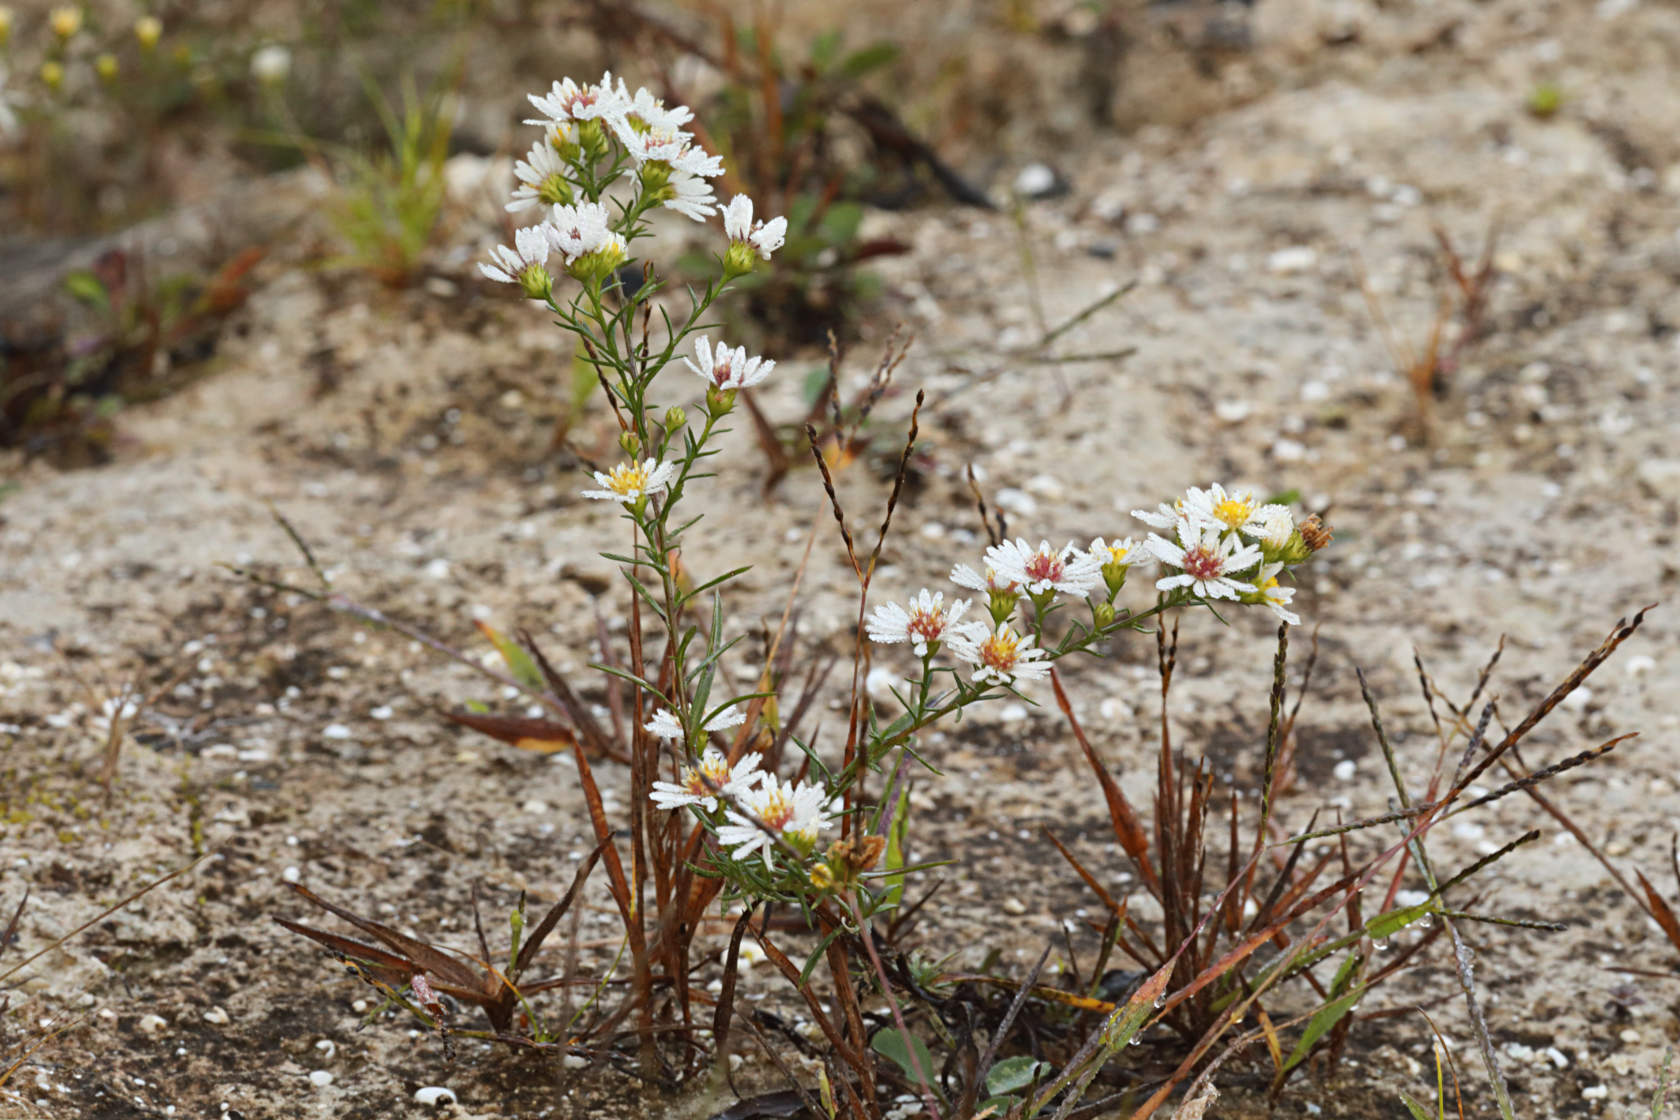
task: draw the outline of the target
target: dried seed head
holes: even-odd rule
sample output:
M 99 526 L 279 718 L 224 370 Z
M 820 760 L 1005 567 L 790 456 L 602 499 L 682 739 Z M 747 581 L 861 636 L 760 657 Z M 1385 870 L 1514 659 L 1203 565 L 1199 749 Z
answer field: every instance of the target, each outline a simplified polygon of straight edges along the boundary
M 1320 517 L 1315 514 L 1307 517 L 1298 525 L 1298 530 L 1307 547 L 1313 552 L 1321 551 L 1333 540 L 1332 530 L 1323 523 Z

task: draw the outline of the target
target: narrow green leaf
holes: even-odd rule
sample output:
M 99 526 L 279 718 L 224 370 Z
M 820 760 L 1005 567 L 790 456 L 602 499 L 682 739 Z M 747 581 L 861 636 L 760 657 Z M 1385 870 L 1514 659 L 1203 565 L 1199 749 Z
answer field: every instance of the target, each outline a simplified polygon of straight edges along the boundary
M 1365 993 L 1365 986 L 1361 984 L 1345 995 L 1326 1004 L 1315 1013 L 1309 1021 L 1300 1039 L 1281 1068 L 1280 1073 L 1288 1071 L 1305 1059 L 1315 1043 L 1349 1013 Z

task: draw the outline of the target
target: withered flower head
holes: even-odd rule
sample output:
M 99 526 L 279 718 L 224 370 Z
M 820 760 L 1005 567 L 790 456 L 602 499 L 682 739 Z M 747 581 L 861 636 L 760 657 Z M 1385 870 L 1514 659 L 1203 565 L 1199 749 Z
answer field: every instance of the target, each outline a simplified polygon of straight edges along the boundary
M 1316 552 L 1326 547 L 1333 539 L 1332 530 L 1324 524 L 1319 516 L 1315 514 L 1304 519 L 1298 527 L 1303 541 L 1311 551 Z

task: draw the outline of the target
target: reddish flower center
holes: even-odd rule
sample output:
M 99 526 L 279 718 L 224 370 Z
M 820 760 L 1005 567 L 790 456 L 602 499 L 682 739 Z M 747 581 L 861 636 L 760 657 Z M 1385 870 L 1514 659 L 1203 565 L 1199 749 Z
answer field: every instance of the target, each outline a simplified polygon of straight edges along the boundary
M 1046 581 L 1053 583 L 1060 581 L 1065 571 L 1065 566 L 1059 557 L 1042 551 L 1029 558 L 1025 566 L 1025 572 L 1033 582 Z
M 1211 580 L 1220 577 L 1223 571 L 1223 559 L 1216 550 L 1203 546 L 1196 546 L 1185 550 L 1182 566 L 1184 572 L 1199 580 Z
M 942 610 L 925 611 L 918 609 L 911 613 L 907 629 L 911 638 L 930 643 L 940 640 L 944 625 L 944 618 Z

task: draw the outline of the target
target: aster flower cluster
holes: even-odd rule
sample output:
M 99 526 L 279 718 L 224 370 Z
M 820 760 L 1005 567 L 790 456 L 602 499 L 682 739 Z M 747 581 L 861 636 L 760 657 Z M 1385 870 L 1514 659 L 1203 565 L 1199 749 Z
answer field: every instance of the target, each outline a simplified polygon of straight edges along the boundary
M 750 752 L 733 765 L 714 747 L 708 746 L 693 763 L 684 768 L 679 782 L 654 782 L 650 798 L 657 807 L 668 812 L 692 807 L 714 828 L 718 843 L 738 862 L 761 853 L 766 870 L 773 868 L 772 853 L 784 845 L 803 858 L 815 848 L 820 831 L 830 823 L 829 794 L 819 785 L 781 780 L 759 769 L 759 755 Z M 672 743 L 683 738 L 682 722 L 667 709 L 659 709 L 645 727 L 658 738 Z M 702 729 L 710 733 L 741 725 L 746 717 L 739 707 L 731 707 L 705 721 Z
M 693 119 L 692 111 L 683 106 L 668 107 L 644 88 L 632 92 L 609 72 L 596 84 L 580 84 L 569 77 L 553 83 L 548 93 L 528 95 L 538 115 L 525 121 L 544 131 L 514 168 L 518 185 L 505 207 L 511 212 L 539 211 L 540 224 L 517 232 L 514 247 L 498 246 L 480 270 L 490 279 L 519 285 L 530 299 L 550 301 L 554 282 L 547 263 L 558 254 L 565 272 L 586 286 L 599 286 L 629 259 L 629 242 L 641 233 L 640 218 L 652 208 L 665 208 L 702 223 L 720 209 L 711 181 L 724 173 L 722 158 L 706 151 L 683 126 Z M 756 259 L 768 260 L 785 241 L 786 221 L 780 217 L 754 224 L 752 199 L 738 195 L 723 210 L 725 230 L 732 243 L 724 258 L 726 277 L 750 273 Z M 629 186 L 629 199 L 610 189 L 622 180 Z
M 1298 526 L 1287 505 L 1262 502 L 1250 492 L 1229 492 L 1216 482 L 1207 489 L 1190 488 L 1185 497 L 1154 512 L 1139 510 L 1132 513 L 1151 527 L 1171 535 L 1151 532 L 1145 546 L 1168 572 L 1157 583 L 1157 589 L 1170 592 L 1183 589 L 1202 601 L 1217 599 L 1266 606 L 1285 622 L 1295 626 L 1301 620 L 1289 607 L 1296 589 L 1280 585 L 1279 577 L 1306 560 L 1329 542 L 1329 532 L 1312 516 Z
M 678 438 L 688 418 L 681 406 L 668 409 L 658 425 L 645 396 L 652 381 L 687 345 L 714 300 L 784 245 L 786 218 L 755 219 L 753 200 L 741 194 L 720 206 L 711 182 L 723 173 L 722 157 L 706 152 L 686 126 L 694 117 L 686 106 L 668 106 L 645 89 L 631 90 L 609 72 L 592 85 L 566 78 L 528 99 L 539 115 L 525 121 L 543 132 L 514 169 L 517 183 L 505 208 L 512 213 L 535 213 L 538 223 L 516 230 L 512 245 L 496 245 L 479 268 L 488 279 L 515 285 L 558 315 L 559 325 L 577 335 L 620 410 L 634 420 L 620 441 L 627 460 L 593 474 L 597 486 L 580 491 L 585 498 L 620 504 L 638 518 L 674 501 L 716 424 L 733 409 L 738 392 L 765 382 L 777 363 L 701 333 L 680 363 L 704 383 L 706 428 L 698 436 Z M 638 321 L 634 311 L 661 288 L 650 268 L 633 291 L 620 282 L 620 270 L 630 261 L 633 242 L 647 235 L 646 214 L 660 207 L 701 222 L 720 216 L 729 245 L 719 257 L 720 275 L 696 295 L 686 322 L 661 316 L 671 336 L 664 348 L 643 337 L 639 355 L 623 345 L 624 323 Z M 551 264 L 557 257 L 564 273 L 580 283 L 568 304 L 559 300 Z
M 987 548 L 981 568 L 958 563 L 948 577 L 958 586 L 983 595 L 987 620 L 965 619 L 969 600 L 945 604 L 943 593 L 923 589 L 906 604 L 888 603 L 876 606 L 865 621 L 868 638 L 879 644 L 907 643 L 925 666 L 919 711 L 927 699 L 935 654 L 944 648 L 974 688 L 1007 687 L 1044 678 L 1055 659 L 1138 617 L 1119 613 L 1114 603 L 1133 568 L 1159 563 L 1163 570 L 1154 587 L 1165 595 L 1157 609 L 1217 599 L 1267 606 L 1288 624 L 1300 622 L 1289 606 L 1295 589 L 1281 585 L 1278 578 L 1329 542 L 1329 532 L 1312 517 L 1298 526 L 1286 505 L 1261 503 L 1248 493 L 1233 494 L 1216 484 L 1206 490 L 1192 488 L 1185 497 L 1154 512 L 1133 511 L 1145 523 L 1172 536 L 1151 533 L 1147 540 L 1095 538 L 1085 549 L 1070 541 L 1059 548 L 1048 541 L 1006 540 Z M 1091 624 L 1054 649 L 1044 647 L 1044 620 L 1067 603 L 1083 601 L 1091 608 Z M 1022 603 L 1033 608 L 1024 617 Z

